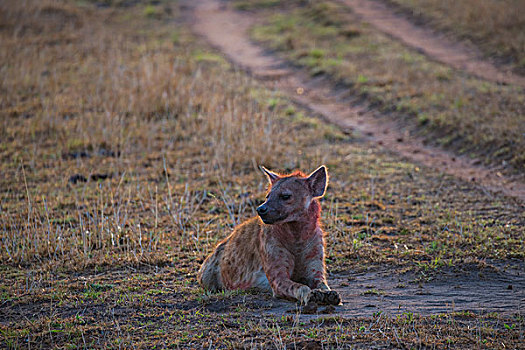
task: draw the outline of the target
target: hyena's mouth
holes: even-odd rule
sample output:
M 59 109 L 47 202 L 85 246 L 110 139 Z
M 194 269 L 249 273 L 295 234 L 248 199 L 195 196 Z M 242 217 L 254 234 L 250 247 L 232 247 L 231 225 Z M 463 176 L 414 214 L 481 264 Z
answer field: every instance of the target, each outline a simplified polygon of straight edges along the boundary
M 265 224 L 274 224 L 279 222 L 285 219 L 285 217 L 280 217 L 282 216 L 276 217 L 271 217 L 267 215 L 265 215 L 263 216 L 259 214 L 259 216 Z
M 263 222 L 263 223 L 268 224 L 273 224 L 275 221 L 269 218 L 266 218 L 262 217 L 259 215 L 261 218 Z

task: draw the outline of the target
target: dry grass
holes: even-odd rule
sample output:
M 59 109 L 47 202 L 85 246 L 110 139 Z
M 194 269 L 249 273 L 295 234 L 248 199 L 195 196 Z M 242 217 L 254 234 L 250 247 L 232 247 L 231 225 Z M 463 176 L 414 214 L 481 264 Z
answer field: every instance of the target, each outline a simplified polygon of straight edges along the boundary
M 181 216 L 192 216 L 202 200 L 211 200 L 204 187 L 200 190 L 188 189 L 186 179 L 200 184 L 211 178 L 225 183 L 221 190 L 227 193 L 233 168 L 252 169 L 255 164 L 276 162 L 276 153 L 286 147 L 281 141 L 288 128 L 275 120 L 274 113 L 252 101 L 257 90 L 249 80 L 238 73 L 226 72 L 228 65 L 217 56 L 195 52 L 191 46 L 173 42 L 173 35 L 166 31 L 153 38 L 146 33 L 154 25 L 147 21 L 134 32 L 126 33 L 123 23 L 131 18 L 145 15 L 141 6 L 126 11 L 82 9 L 58 1 L 26 2 L 3 3 L 1 11 L 5 27 L 2 33 L 3 50 L 0 57 L 3 66 L 1 111 L 2 165 L 2 203 L 1 220 L 5 234 L 2 241 L 2 258 L 14 262 L 28 262 L 37 259 L 87 259 L 125 251 L 128 257 L 157 250 L 159 241 L 165 237 L 165 223 L 175 220 L 178 227 L 184 228 L 187 223 Z
M 266 90 L 231 66 L 186 31 L 178 4 L 169 2 L 121 7 L 125 2 L 109 2 L 109 8 L 51 0 L 19 2 L 14 0 L 0 3 L 1 32 L 0 169 L 0 327 L 1 346 L 10 348 L 59 347 L 99 348 L 206 347 L 234 348 L 289 347 L 306 340 L 340 349 L 350 342 L 356 345 L 456 347 L 518 345 L 523 338 L 522 316 L 474 315 L 464 321 L 462 314 L 431 317 L 375 317 L 363 319 L 322 319 L 305 323 L 292 314 L 278 318 L 261 312 L 271 306 L 271 297 L 239 293 L 207 295 L 195 283 L 195 272 L 206 253 L 239 222 L 254 214 L 253 209 L 263 198 L 267 183 L 255 168 L 258 163 L 284 172 L 297 168 L 307 171 L 326 162 L 332 178 L 324 204 L 323 220 L 329 235 L 328 263 L 332 272 L 367 268 L 376 264 L 433 275 L 443 266 L 484 265 L 495 259 L 523 259 L 525 226 L 520 205 L 508 198 L 482 193 L 478 188 L 406 162 L 326 125 L 291 105 L 276 92 Z
M 395 236 L 400 243 L 416 246 L 434 241 L 435 232 L 441 232 L 444 252 L 433 249 L 428 259 L 438 253 L 445 258 L 522 256 L 520 238 L 523 223 L 515 216 L 518 211 L 504 199 L 484 198 L 457 189 L 466 185 L 433 176 L 410 164 L 395 160 L 377 150 L 364 150 L 350 138 L 295 109 L 276 93 L 265 90 L 241 73 L 235 71 L 219 56 L 195 42 L 182 25 L 168 26 L 170 17 L 179 15 L 178 7 L 166 4 L 97 8 L 48 0 L 43 2 L 4 3 L 1 11 L 5 25 L 2 35 L 3 96 L 1 102 L 2 174 L 1 185 L 2 261 L 14 264 L 55 262 L 77 268 L 94 263 L 112 263 L 119 260 L 168 259 L 175 253 L 186 257 L 187 249 L 200 258 L 232 226 L 253 213 L 253 205 L 261 199 L 266 185 L 255 169 L 258 163 L 289 171 L 294 168 L 311 169 L 326 162 L 332 175 L 332 192 L 326 197 L 331 209 L 325 213 L 335 243 L 339 240 L 349 243 L 340 245 L 341 257 L 350 249 L 371 257 L 377 246 L 369 239 L 377 232 L 418 232 L 417 237 Z M 451 216 L 463 235 L 454 244 L 465 244 L 470 248 L 463 251 L 447 248 L 452 242 L 437 225 L 446 225 Z M 497 202 L 494 211 L 476 211 L 485 201 Z M 492 237 L 507 237 L 489 248 L 479 244 Z M 412 198 L 417 198 L 418 220 L 408 220 L 414 211 Z M 373 203 L 389 203 L 394 199 L 395 204 L 390 211 Z M 491 218 L 498 210 L 501 217 L 492 224 Z M 350 161 L 354 170 L 349 176 L 346 164 Z M 136 28 L 128 27 L 130 19 L 136 20 Z M 479 204 L 465 207 L 464 200 Z M 450 204 L 440 208 L 445 198 Z M 440 218 L 429 225 L 430 218 Z M 378 259 L 391 259 L 380 254 Z
M 437 28 L 451 32 L 462 38 L 470 39 L 481 48 L 490 56 L 494 56 L 506 63 L 514 64 L 519 72 L 525 72 L 525 4 L 520 0 L 471 0 L 467 1 L 441 0 L 425 0 L 421 1 L 407 0 L 388 0 L 392 3 L 409 12 L 418 19 L 425 22 L 429 21 Z
M 5 347 L 13 349 L 35 347 L 49 348 L 62 346 L 72 348 L 171 348 L 190 349 L 201 348 L 224 349 L 293 349 L 307 346 L 334 349 L 409 348 L 460 349 L 496 349 L 519 348 L 522 341 L 524 324 L 522 316 L 504 317 L 492 312 L 481 315 L 470 312 L 455 312 L 425 316 L 409 312 L 393 316 L 379 312 L 371 317 L 351 317 L 320 315 L 310 320 L 297 312 L 270 315 L 272 301 L 270 296 L 258 296 L 247 293 L 229 293 L 204 296 L 188 283 L 185 269 L 143 267 L 138 269 L 114 269 L 77 277 L 63 273 L 54 278 L 48 275 L 26 276 L 29 284 L 33 289 L 15 300 L 10 300 L 5 304 L 19 313 L 5 313 L 3 321 L 10 326 L 1 328 L 0 340 Z M 16 271 L 9 271 L 9 276 L 18 286 L 24 282 L 24 276 L 16 276 Z M 35 288 L 45 288 L 46 292 L 40 294 Z M 42 310 L 37 318 L 33 310 Z

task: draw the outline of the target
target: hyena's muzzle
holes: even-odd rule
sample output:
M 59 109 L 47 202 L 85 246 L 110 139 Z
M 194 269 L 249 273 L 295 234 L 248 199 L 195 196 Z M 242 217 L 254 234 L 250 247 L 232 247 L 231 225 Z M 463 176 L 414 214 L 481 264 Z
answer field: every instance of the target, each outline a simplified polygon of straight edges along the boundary
M 269 206 L 267 202 L 265 202 L 256 209 L 259 216 L 265 224 L 273 224 L 282 220 L 285 218 L 279 211 L 274 209 Z

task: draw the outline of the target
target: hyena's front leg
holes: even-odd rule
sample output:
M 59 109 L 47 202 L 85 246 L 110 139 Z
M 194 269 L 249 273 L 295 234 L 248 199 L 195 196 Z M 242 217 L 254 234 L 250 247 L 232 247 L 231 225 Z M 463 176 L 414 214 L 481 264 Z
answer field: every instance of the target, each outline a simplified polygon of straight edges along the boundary
M 324 262 L 324 250 L 321 246 L 321 248 L 316 248 L 314 249 L 306 255 L 305 268 L 305 273 L 304 280 L 306 280 L 309 287 L 312 289 L 330 290 L 326 280 L 326 270 Z
M 293 255 L 282 246 L 275 242 L 267 242 L 263 247 L 262 255 L 263 267 L 271 287 L 275 296 L 298 300 L 301 304 L 306 304 L 310 298 L 311 290 L 308 286 L 292 281 L 291 276 L 295 266 Z
M 308 300 L 311 302 L 315 302 L 321 304 L 339 305 L 341 303 L 341 299 L 339 295 L 336 291 L 331 291 L 326 280 L 326 269 L 324 261 L 325 258 L 324 253 L 324 245 L 321 237 L 319 237 L 319 241 L 309 247 L 311 249 L 306 250 L 305 261 L 305 279 L 312 290 Z
M 342 301 L 340 295 L 336 291 L 330 290 L 316 289 L 311 291 L 308 301 L 310 303 L 312 302 L 324 305 L 340 305 Z

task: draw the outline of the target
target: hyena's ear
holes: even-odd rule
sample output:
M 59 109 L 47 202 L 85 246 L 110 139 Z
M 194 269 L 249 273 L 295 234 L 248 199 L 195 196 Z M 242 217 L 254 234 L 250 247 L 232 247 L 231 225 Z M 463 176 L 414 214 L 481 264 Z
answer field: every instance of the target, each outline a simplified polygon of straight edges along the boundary
M 326 166 L 322 165 L 308 176 L 307 180 L 312 191 L 312 197 L 322 197 L 325 193 L 328 181 L 328 178 Z
M 278 174 L 271 171 L 265 168 L 264 166 L 260 165 L 259 167 L 262 172 L 266 175 L 269 181 L 272 185 L 277 181 L 281 178 L 280 177 Z

